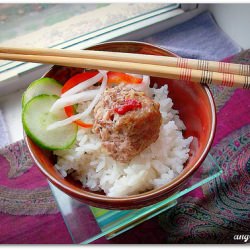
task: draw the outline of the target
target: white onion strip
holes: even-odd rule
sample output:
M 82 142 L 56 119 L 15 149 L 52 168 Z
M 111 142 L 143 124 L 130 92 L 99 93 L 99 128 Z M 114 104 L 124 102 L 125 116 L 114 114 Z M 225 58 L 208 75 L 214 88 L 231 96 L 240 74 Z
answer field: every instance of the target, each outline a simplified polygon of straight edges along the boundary
M 151 97 L 151 92 L 149 87 L 150 85 L 150 77 L 147 75 L 143 75 L 143 79 L 141 83 L 142 87 L 142 91 L 148 96 Z
M 49 125 L 47 128 L 47 130 L 51 130 L 55 129 L 59 127 L 65 126 L 71 123 L 76 120 L 83 118 L 90 114 L 92 110 L 95 106 L 101 97 L 102 93 L 105 91 L 107 84 L 107 75 L 106 71 L 102 70 L 98 71 L 103 75 L 102 83 L 98 93 L 97 94 L 88 107 L 84 112 L 77 114 L 65 119 L 65 120 L 58 121 Z
M 130 84 L 126 85 L 127 88 L 131 88 L 137 91 L 143 91 L 147 96 L 151 97 L 151 93 L 149 92 L 150 78 L 148 75 L 143 75 L 142 78 L 142 82 L 139 84 Z
M 142 80 L 142 84 L 147 86 L 148 88 L 150 84 L 150 77 L 147 75 L 143 75 Z
M 62 97 L 55 102 L 52 106 L 50 110 L 50 112 L 56 112 L 60 109 L 65 107 L 66 106 L 73 105 L 80 102 L 87 101 L 95 99 L 94 98 L 97 94 L 99 90 L 100 89 L 97 89 L 93 90 L 88 90 L 81 93 L 79 93 L 64 97 Z
M 61 95 L 61 97 L 65 97 L 70 95 L 75 94 L 90 87 L 91 86 L 92 86 L 98 82 L 103 76 L 101 73 L 98 73 L 98 74 L 91 78 L 80 83 L 74 87 L 70 89 Z

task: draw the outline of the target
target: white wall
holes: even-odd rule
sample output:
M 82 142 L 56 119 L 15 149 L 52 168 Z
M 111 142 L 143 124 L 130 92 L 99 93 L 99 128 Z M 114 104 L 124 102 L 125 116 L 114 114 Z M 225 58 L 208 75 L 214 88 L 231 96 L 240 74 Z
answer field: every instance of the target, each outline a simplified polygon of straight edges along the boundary
M 214 16 L 218 25 L 237 43 L 243 48 L 245 49 L 249 49 L 250 47 L 250 3 L 242 4 L 230 4 L 226 3 L 228 4 L 208 4 L 207 6 Z

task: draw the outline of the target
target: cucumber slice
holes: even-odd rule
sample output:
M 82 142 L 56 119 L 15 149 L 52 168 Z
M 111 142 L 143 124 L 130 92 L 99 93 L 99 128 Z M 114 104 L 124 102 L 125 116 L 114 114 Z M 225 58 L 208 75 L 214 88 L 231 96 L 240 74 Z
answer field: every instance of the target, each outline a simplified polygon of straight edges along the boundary
M 24 107 L 26 103 L 34 97 L 42 94 L 55 95 L 60 96 L 61 92 L 62 86 L 60 83 L 55 80 L 51 78 L 45 77 L 46 78 L 41 78 L 32 82 L 24 93 L 22 97 L 22 107 Z
M 54 95 L 47 95 L 43 94 L 45 95 L 40 95 L 33 98 L 24 106 L 22 114 L 22 119 L 23 127 L 27 135 L 38 145 L 43 148 L 51 150 L 57 150 L 69 148 L 74 142 L 76 138 L 77 132 L 77 125 L 74 123 L 52 130 L 48 130 L 46 129 L 48 125 L 57 121 L 65 119 L 66 115 L 62 112 L 55 114 L 48 112 L 53 104 L 59 97 Z

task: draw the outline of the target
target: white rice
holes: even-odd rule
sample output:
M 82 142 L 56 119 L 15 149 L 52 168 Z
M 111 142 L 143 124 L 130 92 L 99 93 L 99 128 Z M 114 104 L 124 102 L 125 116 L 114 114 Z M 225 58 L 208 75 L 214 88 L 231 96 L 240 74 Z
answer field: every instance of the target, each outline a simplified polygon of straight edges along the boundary
M 83 186 L 95 191 L 103 190 L 107 196 L 114 197 L 126 196 L 140 193 L 152 189 L 157 188 L 168 183 L 181 173 L 184 164 L 187 160 L 189 156 L 189 147 L 192 137 L 184 139 L 182 133 L 185 128 L 184 124 L 180 119 L 177 111 L 172 108 L 173 104 L 171 98 L 167 97 L 169 88 L 165 85 L 159 89 L 153 88 L 150 91 L 156 101 L 160 103 L 160 110 L 163 120 L 160 131 L 160 135 L 156 142 L 152 144 L 127 164 L 121 163 L 116 161 L 111 157 L 106 154 L 101 145 L 101 142 L 97 135 L 92 133 L 91 129 L 79 128 L 75 145 L 71 149 L 54 151 L 58 158 L 57 164 L 55 166 L 64 177 L 71 173 L 74 178 L 81 181 Z M 80 108 L 84 109 L 86 104 L 82 104 Z M 87 119 L 90 121 L 91 117 Z

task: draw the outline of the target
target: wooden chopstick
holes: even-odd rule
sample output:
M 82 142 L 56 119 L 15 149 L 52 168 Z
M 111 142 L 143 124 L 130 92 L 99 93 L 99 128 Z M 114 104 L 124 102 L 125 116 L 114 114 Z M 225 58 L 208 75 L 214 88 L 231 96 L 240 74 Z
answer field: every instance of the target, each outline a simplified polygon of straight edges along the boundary
M 131 73 L 144 74 L 159 77 L 197 82 L 205 84 L 214 84 L 232 87 L 237 87 L 249 89 L 250 87 L 250 66 L 248 65 L 224 63 L 209 61 L 159 56 L 124 53 L 101 51 L 82 50 L 78 51 L 54 49 L 37 49 L 15 48 L 0 47 L 0 59 L 22 61 L 39 63 L 60 65 L 65 66 L 98 69 Z M 212 72 L 211 67 L 216 70 Z M 238 71 L 238 74 L 233 73 Z
M 81 58 L 97 59 L 115 61 L 123 61 L 140 63 L 151 64 L 173 67 L 189 68 L 191 69 L 211 71 L 216 72 L 233 74 L 240 75 L 250 76 L 250 65 L 237 64 L 233 63 L 202 60 L 183 58 L 178 57 L 158 56 L 152 55 L 138 54 L 115 52 L 102 51 L 84 50 L 77 50 L 42 48 L 37 48 L 33 49 L 25 48 L 0 47 L 0 53 L 21 54 L 33 55 L 56 56 L 68 57 Z

